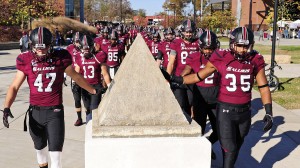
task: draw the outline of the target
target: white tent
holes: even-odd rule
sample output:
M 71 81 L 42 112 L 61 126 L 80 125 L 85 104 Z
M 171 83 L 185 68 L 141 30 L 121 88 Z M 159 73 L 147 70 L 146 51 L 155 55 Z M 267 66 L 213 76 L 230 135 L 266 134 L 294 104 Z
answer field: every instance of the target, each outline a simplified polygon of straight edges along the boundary
M 277 22 L 278 27 L 285 27 L 285 26 L 290 24 L 291 23 L 293 22 L 291 21 L 280 20 L 278 21 Z
M 231 1 L 229 0 L 210 0 L 210 4 L 212 4 L 221 2 L 226 1 Z
M 289 28 L 293 28 L 294 29 L 298 27 L 300 27 L 300 20 L 297 20 L 289 24 Z

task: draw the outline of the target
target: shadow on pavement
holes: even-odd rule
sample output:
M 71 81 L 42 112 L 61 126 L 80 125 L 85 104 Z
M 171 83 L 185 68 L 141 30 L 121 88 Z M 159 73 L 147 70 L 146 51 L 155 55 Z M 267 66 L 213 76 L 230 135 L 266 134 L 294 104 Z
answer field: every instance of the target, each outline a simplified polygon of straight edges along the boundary
M 4 67 L 0 67 L 0 70 L 16 70 L 16 66 L 6 66 Z
M 10 55 L 10 53 L 6 52 L 0 52 L 0 55 Z

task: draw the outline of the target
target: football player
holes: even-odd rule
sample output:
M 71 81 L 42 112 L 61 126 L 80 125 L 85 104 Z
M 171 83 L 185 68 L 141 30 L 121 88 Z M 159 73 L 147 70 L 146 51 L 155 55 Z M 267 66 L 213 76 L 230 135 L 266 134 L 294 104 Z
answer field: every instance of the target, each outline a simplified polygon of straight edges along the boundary
M 164 41 L 160 46 L 158 49 L 157 60 L 158 65 L 166 71 L 167 70 L 167 66 L 169 61 L 170 49 L 171 51 L 170 46 L 174 39 L 174 32 L 173 28 L 169 27 L 165 32 L 165 37 Z
M 100 46 L 107 55 L 107 60 L 106 64 L 107 64 L 109 71 L 110 78 L 113 79 L 121 63 L 125 56 L 125 51 L 123 43 L 119 43 L 118 39 L 118 35 L 116 31 L 114 29 L 110 34 L 110 42 L 105 45 Z
M 160 48 L 161 44 L 162 44 L 160 39 L 161 39 L 160 35 L 158 31 L 153 30 L 151 37 L 153 38 L 149 38 L 147 42 L 147 45 L 149 49 L 155 60 L 157 59 L 158 52 L 158 48 Z
M 124 26 L 120 24 L 117 28 L 118 37 L 118 41 L 124 45 L 126 53 L 129 49 L 129 34 L 123 32 L 125 32 Z
M 105 81 L 109 86 L 110 82 L 110 78 L 107 70 L 106 61 L 107 57 L 105 53 L 106 52 L 100 51 L 95 54 L 93 41 L 91 37 L 87 35 L 83 35 L 80 39 L 81 51 L 81 57 L 76 57 L 76 61 L 75 68 L 76 72 L 80 72 L 83 76 L 88 82 L 90 84 L 97 90 L 102 90 L 101 77 L 101 73 L 103 76 Z M 91 115 L 92 110 L 96 109 L 98 106 L 101 100 L 101 93 L 92 95 L 87 92 L 84 90 L 82 90 L 82 98 L 84 105 L 86 109 L 86 122 L 87 122 L 91 119 L 92 113 Z
M 33 140 L 37 155 L 37 161 L 40 167 L 44 168 L 48 167 L 48 149 L 52 168 L 61 168 L 61 153 L 63 148 L 65 132 L 64 117 L 64 108 L 62 104 L 62 88 L 65 72 L 80 86 L 88 91 L 89 93 L 96 94 L 97 91 L 90 85 L 86 81 L 80 74 L 76 73 L 72 67 L 72 57 L 67 50 L 62 50 L 64 49 L 54 51 L 52 46 L 53 38 L 51 33 L 47 28 L 39 27 L 32 31 L 30 38 L 32 45 L 32 50 L 22 53 L 17 57 L 16 62 L 17 72 L 12 84 L 9 86 L 4 104 L 3 117 L 3 122 L 5 127 L 9 127 L 8 117 L 13 118 L 10 108 L 16 97 L 20 87 L 26 78 L 30 89 L 30 106 L 27 112 L 29 113 L 29 126 L 31 138 Z M 25 132 L 28 127 L 24 127 Z
M 233 168 L 238 156 L 239 151 L 244 141 L 245 136 L 248 134 L 251 124 L 251 111 L 250 107 L 251 103 L 251 92 L 255 78 L 257 83 L 265 109 L 266 113 L 263 119 L 265 123 L 263 130 L 267 131 L 271 129 L 273 124 L 272 102 L 269 88 L 264 69 L 265 63 L 262 55 L 253 49 L 254 43 L 254 36 L 253 32 L 245 27 L 239 27 L 234 29 L 230 36 L 230 50 L 224 50 L 220 49 L 215 51 L 206 65 L 205 68 L 193 74 L 183 77 L 178 77 L 174 76 L 171 81 L 188 84 L 195 83 L 203 80 L 216 71 L 218 71 L 220 75 L 220 86 L 217 105 L 217 124 L 218 136 L 223 152 L 223 168 Z
M 194 22 L 189 19 L 185 21 L 184 21 L 182 25 L 183 27 L 183 38 L 181 39 L 176 40 L 176 42 L 172 43 L 170 47 L 171 49 L 169 58 L 169 62 L 167 67 L 167 71 L 169 74 L 173 74 L 176 76 L 180 76 L 186 64 L 186 59 L 189 55 L 198 51 L 199 51 L 199 45 L 197 41 L 198 40 L 194 38 L 196 28 Z M 184 87 L 173 87 L 173 92 L 177 100 L 183 111 L 190 115 L 192 115 L 192 95 L 193 85 L 184 85 Z
M 219 75 L 217 71 L 216 71 L 204 80 L 196 83 L 196 86 L 193 91 L 193 116 L 195 121 L 201 126 L 202 130 L 202 135 L 204 135 L 206 126 L 206 120 L 208 115 L 212 128 L 212 132 L 209 137 L 209 141 L 213 144 L 218 140 L 216 126 L 216 109 L 217 97 L 219 89 Z M 185 76 L 193 72 L 197 72 L 205 67 L 210 58 L 211 54 L 218 48 L 218 39 L 215 33 L 211 31 L 206 31 L 201 34 L 199 39 L 200 51 L 192 54 L 187 58 L 186 64 L 185 68 L 180 76 Z M 212 159 L 215 159 L 215 155 L 212 150 Z
M 101 50 L 101 45 L 104 44 L 108 43 L 109 41 L 108 34 L 109 36 L 109 29 L 106 25 L 103 29 L 102 31 L 101 29 L 102 35 L 103 36 L 97 37 L 94 39 L 95 50 L 96 52 Z
M 82 111 L 81 104 L 81 96 L 82 88 L 73 80 L 72 79 L 71 87 L 75 104 L 75 110 L 78 118 L 74 124 L 75 126 L 79 126 L 82 125 L 82 120 L 81 116 Z M 73 44 L 71 44 L 66 48 L 72 56 L 72 66 L 75 70 L 76 58 L 77 56 L 81 57 L 80 53 L 81 53 L 80 47 L 81 49 L 80 40 L 79 38 L 83 35 L 81 33 L 77 32 L 76 32 L 73 37 Z

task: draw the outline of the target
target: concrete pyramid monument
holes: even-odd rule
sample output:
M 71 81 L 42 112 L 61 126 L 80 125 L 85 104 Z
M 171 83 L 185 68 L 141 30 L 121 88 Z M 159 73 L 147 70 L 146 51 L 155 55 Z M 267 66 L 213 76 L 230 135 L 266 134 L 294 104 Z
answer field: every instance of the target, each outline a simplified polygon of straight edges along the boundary
M 93 112 L 93 120 L 92 133 L 93 137 L 171 137 L 169 136 L 178 137 L 195 137 L 201 134 L 200 126 L 188 116 L 184 115 L 179 105 L 156 63 L 141 35 L 138 35 L 126 56 L 117 73 L 106 93 L 98 108 L 98 110 Z
M 177 101 L 152 56 L 141 35 L 138 35 L 126 56 L 114 79 L 99 106 L 93 113 L 93 120 L 86 125 L 85 152 L 85 168 L 170 168 L 168 167 L 177 168 L 211 168 L 211 145 L 207 138 L 200 136 L 201 132 L 200 126 L 190 118 L 184 115 Z

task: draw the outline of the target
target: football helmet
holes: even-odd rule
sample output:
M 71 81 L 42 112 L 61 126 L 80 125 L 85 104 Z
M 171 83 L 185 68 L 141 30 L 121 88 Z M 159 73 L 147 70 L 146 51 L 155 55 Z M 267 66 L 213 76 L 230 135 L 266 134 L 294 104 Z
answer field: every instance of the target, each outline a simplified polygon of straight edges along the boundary
M 118 34 L 116 30 L 112 30 L 112 31 L 109 35 L 109 39 L 112 40 L 118 40 Z
M 199 37 L 203 34 L 204 30 L 205 29 L 199 28 L 197 30 L 196 37 L 199 38 L 201 38 Z
M 169 27 L 170 28 L 167 28 L 165 32 L 166 32 L 165 39 L 165 40 L 170 42 L 171 41 L 175 38 L 174 37 L 175 32 L 173 28 Z
M 92 57 L 93 56 L 94 48 L 94 43 L 92 38 L 88 35 L 82 35 L 80 38 L 80 42 L 81 52 L 86 59 L 87 57 L 87 59 Z
M 124 31 L 123 27 L 120 23 L 117 28 L 117 33 L 120 35 L 122 35 Z
M 209 58 L 214 50 L 218 48 L 218 46 L 219 42 L 217 37 L 215 33 L 209 30 L 204 32 L 203 32 L 199 39 L 200 51 L 207 59 Z M 205 49 L 210 49 L 210 52 L 204 52 Z
M 249 56 L 253 49 L 254 41 L 254 36 L 253 32 L 249 29 L 245 27 L 239 27 L 235 29 L 234 29 L 230 35 L 229 44 L 230 50 L 237 60 L 242 61 L 246 60 Z M 238 50 L 238 47 L 243 47 L 243 49 L 242 50 Z
M 30 37 L 31 43 L 33 48 L 41 48 L 43 49 L 52 44 L 53 40 L 53 38 L 52 34 L 47 28 L 43 27 L 38 27 L 31 31 Z
M 112 46 L 115 46 L 117 44 L 118 38 L 118 34 L 116 30 L 112 30 L 112 31 L 109 36 L 110 42 Z
M 103 38 L 108 39 L 109 29 L 107 26 L 105 26 L 102 31 L 103 37 Z
M 77 32 L 73 34 L 73 43 L 76 47 L 80 48 L 80 37 L 83 35 L 79 32 Z
M 38 56 L 44 56 L 48 54 L 53 52 L 52 41 L 53 43 L 53 37 L 51 31 L 44 27 L 39 27 L 32 30 L 32 31 L 30 35 L 30 39 L 32 47 L 32 51 Z M 45 48 L 49 47 L 47 53 L 44 53 L 44 51 L 41 52 L 40 50 L 47 49 Z
M 185 20 L 182 24 L 182 28 L 183 36 L 184 40 L 191 42 L 194 38 L 194 36 L 196 29 L 195 23 L 189 19 L 187 20 Z
M 158 31 L 154 31 L 156 32 L 152 34 L 152 39 L 154 42 L 158 42 L 161 38 L 160 33 Z

